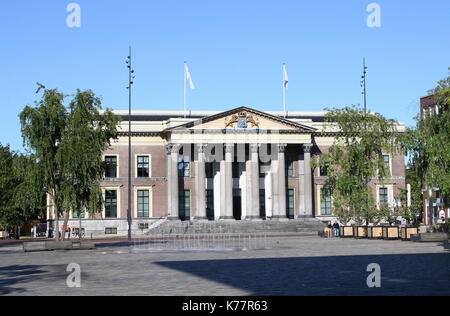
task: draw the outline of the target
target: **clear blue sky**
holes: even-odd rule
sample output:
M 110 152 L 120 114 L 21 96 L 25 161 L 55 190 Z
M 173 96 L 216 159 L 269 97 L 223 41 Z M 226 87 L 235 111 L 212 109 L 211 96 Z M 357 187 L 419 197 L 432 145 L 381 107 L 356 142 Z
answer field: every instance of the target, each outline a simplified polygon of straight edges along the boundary
M 0 5 L 0 36 L 2 43 L 0 54 L 0 77 L 1 109 L 0 142 L 21 150 L 22 144 L 18 114 L 25 105 L 32 105 L 37 98 L 35 82 L 39 82 L 67 93 L 73 93 L 78 89 L 92 89 L 103 98 L 104 106 L 115 109 L 127 109 L 127 70 L 125 64 L 129 45 L 133 45 L 136 74 L 134 108 L 142 110 L 183 109 L 183 61 L 188 60 L 197 89 L 190 92 L 189 103 L 192 110 L 225 110 L 244 105 L 263 110 L 282 110 L 281 65 L 287 63 L 290 80 L 288 110 L 322 110 L 326 107 L 338 107 L 362 103 L 359 81 L 362 69 L 362 57 L 366 55 L 368 66 L 369 109 L 411 125 L 418 110 L 418 99 L 439 80 L 447 76 L 450 62 L 450 0 L 409 1 L 401 0 L 378 1 L 382 10 L 382 28 L 369 28 L 366 23 L 368 4 L 376 1 L 350 0 L 287 1 L 273 0 L 128 0 L 77 0 L 81 7 L 81 28 L 68 28 L 66 24 L 68 0 L 3 0 Z

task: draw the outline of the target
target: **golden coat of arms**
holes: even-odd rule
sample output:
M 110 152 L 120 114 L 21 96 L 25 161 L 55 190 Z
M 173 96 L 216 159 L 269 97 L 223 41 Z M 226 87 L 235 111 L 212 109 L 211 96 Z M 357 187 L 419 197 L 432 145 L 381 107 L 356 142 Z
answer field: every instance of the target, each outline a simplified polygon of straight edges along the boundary
M 233 128 L 246 129 L 250 127 L 251 128 L 259 128 L 260 124 L 259 120 L 252 115 L 245 112 L 240 112 L 242 113 L 232 115 L 231 117 L 225 119 L 225 128 Z

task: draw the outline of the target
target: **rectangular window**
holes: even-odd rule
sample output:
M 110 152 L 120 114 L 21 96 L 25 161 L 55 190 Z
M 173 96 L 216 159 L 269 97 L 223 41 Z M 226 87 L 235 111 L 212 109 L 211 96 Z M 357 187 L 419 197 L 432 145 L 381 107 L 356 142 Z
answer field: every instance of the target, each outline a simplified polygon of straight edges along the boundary
M 140 230 L 150 229 L 149 228 L 149 223 L 139 223 L 138 226 Z
M 182 158 L 181 158 L 179 163 L 178 164 L 178 169 L 179 177 L 190 177 L 191 172 L 190 171 L 190 162 L 189 157 L 184 157 Z
M 117 235 L 118 229 L 116 228 L 105 228 L 105 235 Z
M 106 156 L 105 159 L 105 178 L 117 178 L 117 157 L 115 156 Z
M 380 207 L 388 207 L 388 189 L 386 188 L 380 188 L 379 191 L 379 195 Z
M 137 177 L 140 178 L 148 178 L 150 175 L 150 169 L 149 160 L 149 156 L 138 156 L 137 159 Z
M 72 214 L 73 218 L 76 219 L 80 219 L 80 216 L 82 220 L 83 219 L 85 218 L 85 213 L 84 211 L 80 213 L 79 211 L 73 211 Z
M 390 156 L 388 155 L 384 155 L 383 157 L 383 161 L 387 176 L 388 175 L 390 175 Z
M 117 191 L 115 190 L 106 190 L 105 193 L 105 218 L 117 218 Z
M 140 218 L 148 218 L 149 216 L 149 190 L 138 190 L 137 195 L 137 217 Z
M 295 190 L 293 189 L 289 189 L 288 192 L 288 199 L 287 203 L 288 211 L 288 217 L 290 218 L 294 218 L 295 216 Z
M 291 156 L 289 155 L 287 155 L 286 164 L 286 173 L 288 177 L 294 177 L 294 162 Z
M 329 163 L 327 162 L 323 162 L 322 164 L 321 162 L 320 169 L 320 177 L 327 177 L 328 175 Z
M 322 187 L 321 192 L 321 215 L 325 216 L 329 216 L 332 215 L 332 198 Z

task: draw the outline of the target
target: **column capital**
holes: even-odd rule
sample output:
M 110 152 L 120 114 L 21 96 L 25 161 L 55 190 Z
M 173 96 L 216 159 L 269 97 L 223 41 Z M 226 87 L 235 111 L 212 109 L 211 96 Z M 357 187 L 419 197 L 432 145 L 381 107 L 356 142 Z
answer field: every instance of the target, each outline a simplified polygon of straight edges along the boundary
M 206 144 L 198 144 L 196 145 L 198 153 L 204 154 L 208 145 Z
M 225 149 L 225 152 L 228 153 L 233 153 L 235 146 L 234 144 L 228 144 L 228 143 L 224 145 Z
M 277 144 L 278 152 L 280 153 L 284 153 L 286 151 L 287 145 L 288 144 Z
M 259 144 L 250 144 L 249 146 L 251 154 L 252 153 L 258 153 L 260 146 Z
M 311 153 L 311 150 L 313 146 L 313 144 L 303 144 L 303 147 L 302 145 L 304 153 Z
M 173 153 L 177 153 L 178 154 L 180 150 L 181 146 L 180 144 L 167 144 L 165 148 L 166 148 L 166 153 L 169 155 Z
M 170 155 L 172 150 L 172 146 L 171 144 L 167 144 L 165 147 L 166 153 L 168 155 Z

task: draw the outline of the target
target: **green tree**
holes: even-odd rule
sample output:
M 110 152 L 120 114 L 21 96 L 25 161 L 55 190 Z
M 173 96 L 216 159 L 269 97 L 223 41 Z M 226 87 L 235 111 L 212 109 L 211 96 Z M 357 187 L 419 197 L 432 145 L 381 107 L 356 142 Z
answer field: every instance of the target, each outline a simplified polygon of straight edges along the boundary
M 19 154 L 10 150 L 9 146 L 4 147 L 0 145 L 0 192 L 3 192 L 0 196 L 0 226 L 7 228 L 22 226 L 27 220 L 38 217 L 43 215 L 45 210 L 45 193 L 40 182 L 40 178 L 35 171 L 35 162 L 32 157 Z
M 381 181 L 390 176 L 383 160 L 383 155 L 398 153 L 399 143 L 399 134 L 397 130 L 397 121 L 389 120 L 376 113 L 368 113 L 354 106 L 330 111 L 325 118 L 328 123 L 327 131 L 334 132 L 338 131 L 334 144 L 330 147 L 329 152 L 319 157 L 314 166 L 315 167 L 326 162 L 329 163 L 327 178 L 324 189 L 327 193 L 333 196 L 334 202 L 334 211 L 341 221 L 346 223 L 352 218 L 358 225 L 367 224 L 379 220 L 379 212 L 373 198 L 373 192 L 369 184 L 373 178 L 377 178 Z
M 418 219 L 423 212 L 423 198 L 422 194 L 423 182 L 417 174 L 422 172 L 417 170 L 416 171 L 417 166 L 410 166 L 406 171 L 406 183 L 411 185 L 411 205 L 408 206 L 408 194 L 407 190 L 401 190 L 401 202 L 402 200 L 401 216 L 410 224 L 417 224 Z
M 73 100 L 70 102 L 67 129 L 61 145 L 63 149 L 63 157 L 65 172 L 68 181 L 64 191 L 66 196 L 64 208 L 66 210 L 64 227 L 67 226 L 67 221 L 69 217 L 69 209 L 79 216 L 81 224 L 81 214 L 86 213 L 92 215 L 97 212 L 101 212 L 103 203 L 103 196 L 100 184 L 104 174 L 104 164 L 102 156 L 103 152 L 111 146 L 111 139 L 117 139 L 118 134 L 117 130 L 118 120 L 111 111 L 106 111 L 101 114 L 101 100 L 91 91 L 82 92 L 78 91 Z
M 59 228 L 59 218 L 63 212 L 63 203 L 64 199 L 63 188 L 66 179 L 63 172 L 64 166 L 62 158 L 61 145 L 64 135 L 66 127 L 68 114 L 63 103 L 65 96 L 55 89 L 49 90 L 40 84 L 37 93 L 44 90 L 42 99 L 35 104 L 35 107 L 26 106 L 20 114 L 22 130 L 22 136 L 24 140 L 24 146 L 29 149 L 30 154 L 34 155 L 39 163 L 37 167 L 42 178 L 43 184 L 46 191 L 51 197 L 53 204 L 55 224 L 55 233 Z M 59 240 L 60 235 L 56 233 L 56 239 Z
M 419 199 L 421 199 L 421 193 L 418 189 L 431 188 L 439 188 L 441 196 L 449 201 L 450 197 L 450 89 L 450 76 L 446 79 L 439 81 L 437 87 L 429 92 L 434 97 L 436 107 L 432 109 L 433 113 L 427 113 L 416 118 L 416 127 L 408 130 L 405 136 L 404 146 L 408 154 L 411 169 L 409 176 L 413 181 L 413 205 L 414 209 L 419 208 Z
M 100 209 L 102 195 L 99 186 L 101 171 L 101 156 L 103 152 L 110 144 L 110 140 L 117 137 L 117 125 L 118 121 L 111 111 L 107 110 L 100 114 L 101 102 L 92 91 L 78 92 L 70 103 L 69 110 L 64 105 L 64 100 L 67 96 L 54 89 L 50 90 L 40 85 L 38 91 L 43 90 L 43 95 L 41 100 L 37 102 L 35 107 L 26 106 L 20 115 L 24 144 L 36 160 L 36 171 L 41 177 L 42 185 L 53 201 L 56 231 L 59 230 L 59 218 L 64 216 L 64 226 L 66 228 L 70 210 L 79 211 L 85 208 L 94 212 Z M 59 240 L 60 236 L 56 233 L 56 239 Z
M 15 154 L 11 152 L 9 146 L 4 147 L 0 145 L 0 214 L 0 226 L 7 228 L 19 225 L 20 221 L 13 207 L 13 199 L 14 189 L 16 185 L 16 180 L 13 173 L 11 171 L 13 168 L 13 163 Z

